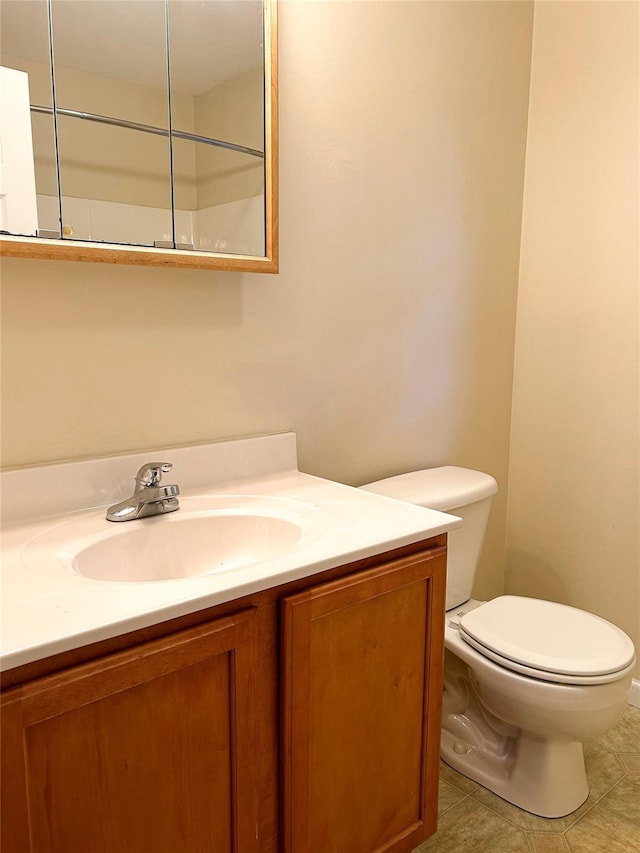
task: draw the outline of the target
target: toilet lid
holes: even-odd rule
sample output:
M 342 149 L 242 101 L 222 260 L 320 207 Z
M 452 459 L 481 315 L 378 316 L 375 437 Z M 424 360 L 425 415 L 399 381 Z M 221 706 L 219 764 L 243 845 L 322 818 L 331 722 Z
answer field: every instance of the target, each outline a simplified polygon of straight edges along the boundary
M 631 640 L 621 629 L 596 615 L 558 603 L 516 596 L 500 596 L 465 614 L 460 620 L 460 635 L 471 645 L 507 667 L 521 671 L 525 668 L 546 673 L 564 676 L 584 678 L 617 674 L 632 664 L 635 658 L 635 650 Z

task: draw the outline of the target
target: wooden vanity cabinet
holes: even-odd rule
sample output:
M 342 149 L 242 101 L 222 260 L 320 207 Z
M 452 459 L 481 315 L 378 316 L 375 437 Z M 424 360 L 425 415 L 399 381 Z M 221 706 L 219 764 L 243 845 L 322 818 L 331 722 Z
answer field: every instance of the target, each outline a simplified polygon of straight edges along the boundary
M 436 830 L 442 685 L 445 553 L 414 555 L 284 598 L 282 623 L 283 819 L 282 834 L 285 853 L 398 853 L 412 850 Z
M 435 830 L 442 679 L 445 560 L 444 535 L 385 557 L 372 558 L 89 647 L 7 673 L 2 701 L 2 853 L 290 853 L 400 853 L 410 851 Z
M 258 852 L 258 785 L 256 759 L 258 752 L 255 679 L 256 610 L 245 610 L 229 618 L 224 618 L 40 679 L 6 693 L 2 711 L 3 814 L 2 853 L 90 853 L 171 853 L 212 850 Z

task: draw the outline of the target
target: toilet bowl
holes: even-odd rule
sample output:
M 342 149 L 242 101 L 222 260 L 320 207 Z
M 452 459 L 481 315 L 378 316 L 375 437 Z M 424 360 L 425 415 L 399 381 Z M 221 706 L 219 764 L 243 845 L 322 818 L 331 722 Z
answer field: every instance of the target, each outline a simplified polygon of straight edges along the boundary
M 441 755 L 448 764 L 518 807 L 543 817 L 560 817 L 577 809 L 589 795 L 583 753 L 583 742 L 594 739 L 617 723 L 627 702 L 635 656 L 631 640 L 615 626 L 581 610 L 539 600 L 505 596 L 483 604 L 471 600 L 447 614 Z M 498 641 L 489 649 L 464 630 L 473 615 L 484 618 L 490 627 L 498 615 L 518 620 L 524 611 L 534 611 L 540 622 L 522 624 L 548 633 L 541 640 L 549 647 L 562 636 L 562 627 L 567 626 L 566 642 L 577 651 L 572 668 L 570 655 L 559 648 L 557 658 L 548 664 L 555 672 L 541 666 L 535 643 L 531 643 L 535 667 L 522 662 L 527 658 L 520 647 L 517 657 L 511 646 L 505 655 L 495 651 Z M 595 649 L 602 638 L 607 641 L 605 665 L 595 652 L 591 665 L 583 651 Z M 581 631 L 571 634 L 571 623 L 575 619 Z
M 449 467 L 417 471 L 362 486 L 370 491 L 462 516 L 463 526 L 449 533 L 445 646 L 445 662 L 441 756 L 450 766 L 522 809 L 544 817 L 560 817 L 577 809 L 589 795 L 583 755 L 583 742 L 599 736 L 619 721 L 627 701 L 636 654 L 631 640 L 620 628 L 593 614 L 558 603 L 517 596 L 502 596 L 484 603 L 469 598 L 484 537 L 492 495 L 498 490 L 493 477 L 466 469 Z

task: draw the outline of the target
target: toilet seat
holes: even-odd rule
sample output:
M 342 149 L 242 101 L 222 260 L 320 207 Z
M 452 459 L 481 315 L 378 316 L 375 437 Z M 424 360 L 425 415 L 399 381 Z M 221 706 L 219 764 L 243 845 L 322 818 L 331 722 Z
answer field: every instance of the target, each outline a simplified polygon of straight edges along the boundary
M 593 614 L 558 603 L 516 596 L 500 596 L 461 616 L 459 626 L 460 635 L 464 641 L 486 657 L 509 670 L 547 681 L 569 684 L 600 684 L 614 681 L 630 672 L 635 662 L 635 650 L 630 638 L 616 626 Z

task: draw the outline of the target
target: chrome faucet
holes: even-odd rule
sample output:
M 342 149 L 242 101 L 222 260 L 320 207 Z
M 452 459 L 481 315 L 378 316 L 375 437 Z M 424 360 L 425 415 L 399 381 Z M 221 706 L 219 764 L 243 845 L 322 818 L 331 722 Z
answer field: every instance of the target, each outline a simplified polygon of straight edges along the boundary
M 106 515 L 107 521 L 122 522 L 150 516 L 172 512 L 179 509 L 179 502 L 177 497 L 180 493 L 179 487 L 175 485 L 161 485 L 162 474 L 171 470 L 172 463 L 153 463 L 146 464 L 140 468 L 135 479 L 136 484 L 133 496 L 108 508 Z

